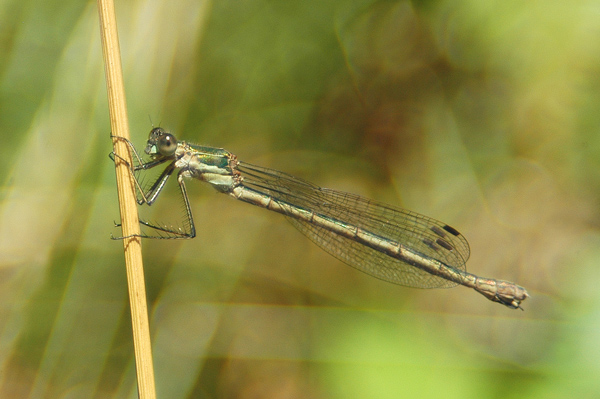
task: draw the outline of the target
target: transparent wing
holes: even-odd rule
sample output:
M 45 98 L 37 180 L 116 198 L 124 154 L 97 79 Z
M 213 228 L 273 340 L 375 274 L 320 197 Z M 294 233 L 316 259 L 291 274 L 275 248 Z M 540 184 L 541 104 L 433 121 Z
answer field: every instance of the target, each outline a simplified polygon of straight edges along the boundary
M 470 254 L 468 242 L 458 231 L 442 222 L 417 213 L 364 198 L 357 195 L 319 187 L 296 177 L 274 170 L 240 162 L 238 169 L 242 173 L 244 186 L 268 195 L 281 204 L 284 210 L 286 205 L 293 205 L 339 221 L 344 224 L 355 226 L 392 242 L 401 244 L 415 252 L 437 260 L 458 270 L 466 270 L 466 263 Z M 439 288 L 456 286 L 455 283 L 431 274 L 360 243 L 304 221 L 291 217 L 287 217 L 294 226 L 324 250 L 349 265 L 370 275 L 396 284 L 419 288 Z

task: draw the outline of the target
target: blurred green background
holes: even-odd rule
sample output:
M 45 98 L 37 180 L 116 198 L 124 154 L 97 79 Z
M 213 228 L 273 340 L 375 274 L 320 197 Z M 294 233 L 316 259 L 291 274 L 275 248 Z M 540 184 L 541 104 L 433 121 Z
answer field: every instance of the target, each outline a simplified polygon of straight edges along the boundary
M 479 275 L 514 281 L 530 290 L 524 312 L 507 309 L 462 286 L 448 290 L 420 290 L 391 285 L 362 274 L 322 252 L 279 215 L 235 201 L 199 183 L 189 183 L 199 237 L 191 241 L 144 241 L 144 250 L 158 398 L 595 398 L 600 396 L 600 215 L 600 4 L 596 1 L 277 1 L 130 1 L 116 4 L 132 138 L 141 148 L 152 126 L 162 126 L 188 141 L 226 148 L 244 161 L 283 170 L 323 186 L 360 194 L 441 219 L 463 232 L 471 244 L 470 271 Z M 137 398 L 122 243 L 108 239 L 118 216 L 107 104 L 95 2 L 3 0 L 0 4 L 0 131 L 2 136 L 0 218 L 0 398 Z M 172 186 L 150 210 L 153 218 L 163 220 L 180 213 L 177 191 Z

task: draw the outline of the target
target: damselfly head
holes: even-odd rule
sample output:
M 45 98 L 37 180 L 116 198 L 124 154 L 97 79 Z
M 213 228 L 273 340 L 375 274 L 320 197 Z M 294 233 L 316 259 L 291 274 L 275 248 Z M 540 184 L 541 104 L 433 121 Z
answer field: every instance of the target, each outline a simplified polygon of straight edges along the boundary
M 153 157 L 158 156 L 170 157 L 175 153 L 177 146 L 177 140 L 175 136 L 166 132 L 163 128 L 157 127 L 152 129 L 149 135 L 145 152 Z

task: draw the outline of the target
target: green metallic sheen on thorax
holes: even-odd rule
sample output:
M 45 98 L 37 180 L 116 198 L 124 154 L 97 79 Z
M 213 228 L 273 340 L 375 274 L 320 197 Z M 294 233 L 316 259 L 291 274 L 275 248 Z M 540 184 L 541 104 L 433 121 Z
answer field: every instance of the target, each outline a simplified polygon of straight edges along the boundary
M 238 183 L 238 178 L 239 172 L 236 171 L 237 161 L 236 156 L 221 148 L 194 145 L 183 142 L 179 142 L 176 154 L 176 162 L 175 166 L 182 169 L 184 176 L 194 178 L 209 183 L 216 189 L 221 192 L 227 193 L 231 192 Z
M 229 152 L 221 148 L 202 146 L 194 144 L 189 144 L 185 142 L 180 143 L 186 152 L 193 152 L 193 156 L 197 157 L 202 164 L 216 167 L 220 169 L 225 169 L 228 173 L 232 173 L 231 163 L 235 158 L 235 156 Z

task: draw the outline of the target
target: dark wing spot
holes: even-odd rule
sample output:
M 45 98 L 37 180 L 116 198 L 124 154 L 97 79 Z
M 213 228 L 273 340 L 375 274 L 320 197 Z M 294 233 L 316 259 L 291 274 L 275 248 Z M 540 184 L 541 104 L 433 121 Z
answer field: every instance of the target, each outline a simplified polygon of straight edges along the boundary
M 446 225 L 442 228 L 445 230 L 455 236 L 459 236 L 462 234 L 452 227 L 448 225 Z
M 431 240 L 427 238 L 426 238 L 422 240 L 422 242 L 431 248 L 436 251 L 439 250 L 439 247 Z
M 445 237 L 446 235 L 446 234 L 442 229 L 437 226 L 433 226 L 429 228 L 436 234 L 441 237 Z
M 446 241 L 440 238 L 439 237 L 436 241 L 437 244 L 446 249 L 450 251 L 454 250 L 454 248 Z

